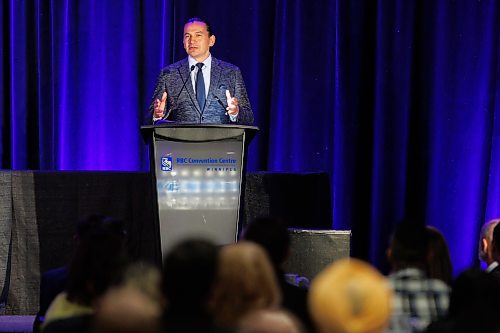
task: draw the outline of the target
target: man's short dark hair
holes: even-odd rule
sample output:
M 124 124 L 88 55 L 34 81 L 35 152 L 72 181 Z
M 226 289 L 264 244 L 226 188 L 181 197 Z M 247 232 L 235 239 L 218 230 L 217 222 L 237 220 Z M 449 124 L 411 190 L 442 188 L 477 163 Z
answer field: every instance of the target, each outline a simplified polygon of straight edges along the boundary
M 98 233 L 113 233 L 124 236 L 126 235 L 126 230 L 124 225 L 124 221 L 107 216 L 95 214 L 89 216 L 82 220 L 78 221 L 76 229 L 76 236 L 81 239 L 90 235 L 91 237 Z
M 493 232 L 492 241 L 492 248 L 495 259 L 496 261 L 500 256 L 500 226 L 499 228 L 500 223 L 498 223 L 494 228 Z
M 178 244 L 172 248 L 164 259 L 163 272 L 163 290 L 170 306 L 184 309 L 196 307 L 205 306 L 208 299 L 214 283 L 218 260 L 217 256 L 218 250 L 214 244 L 206 240 L 194 239 L 188 239 Z
M 413 267 L 425 267 L 428 245 L 428 235 L 425 227 L 423 223 L 419 223 L 419 221 L 402 221 L 396 228 L 392 237 L 391 252 L 391 256 L 392 264 L 400 268 Z
M 284 221 L 269 217 L 260 217 L 251 222 L 244 231 L 243 236 L 244 240 L 252 241 L 262 246 L 267 252 L 274 266 L 279 267 L 286 259 L 290 245 L 290 240 L 287 227 Z
M 212 36 L 212 28 L 208 21 L 205 20 L 198 17 L 195 17 L 188 19 L 184 25 L 196 22 L 200 22 L 205 23 L 208 33 L 209 36 Z

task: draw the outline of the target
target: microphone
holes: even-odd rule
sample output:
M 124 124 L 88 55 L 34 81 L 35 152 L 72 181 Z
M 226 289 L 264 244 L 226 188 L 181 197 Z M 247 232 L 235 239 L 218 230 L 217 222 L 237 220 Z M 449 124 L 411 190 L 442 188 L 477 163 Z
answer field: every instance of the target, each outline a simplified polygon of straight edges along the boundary
M 215 98 L 222 107 L 223 107 L 225 111 L 227 107 L 227 104 L 224 103 L 218 95 L 214 93 L 214 96 Z M 225 92 L 227 88 L 224 84 L 221 84 L 219 87 L 219 89 L 224 97 L 223 99 L 225 99 Z
M 225 112 L 225 115 L 228 115 L 227 108 L 227 104 L 226 106 L 218 96 L 214 94 L 214 95 L 215 98 L 218 102 L 223 108 Z
M 196 66 L 194 65 L 193 64 L 190 68 L 189 74 L 187 78 L 183 82 L 183 84 L 173 103 L 171 104 L 173 104 L 170 108 L 166 114 L 166 115 L 162 118 L 166 120 L 170 115 L 171 113 L 176 107 L 177 102 L 183 90 L 185 89 L 187 82 L 191 80 L 191 74 L 193 70 L 194 70 Z
M 224 110 L 226 109 L 227 105 L 226 106 L 218 96 L 214 94 L 215 99 L 217 100 L 220 105 L 224 108 Z

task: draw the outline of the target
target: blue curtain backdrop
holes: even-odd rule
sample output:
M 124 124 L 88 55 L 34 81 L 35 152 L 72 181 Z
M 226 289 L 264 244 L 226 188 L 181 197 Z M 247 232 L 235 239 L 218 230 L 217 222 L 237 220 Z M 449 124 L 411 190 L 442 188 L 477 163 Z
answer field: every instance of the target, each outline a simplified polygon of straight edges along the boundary
M 211 21 L 217 41 L 212 51 L 215 56 L 241 66 L 260 133 L 251 146 L 249 169 L 294 172 L 327 171 L 331 176 L 334 229 L 353 229 L 353 254 L 383 267 L 389 234 L 396 223 L 406 215 L 416 216 L 443 231 L 449 243 L 456 272 L 474 263 L 479 226 L 487 219 L 500 216 L 500 165 L 499 4 L 494 0 L 391 0 L 381 1 L 345 0 L 317 1 L 295 0 L 202 1 L 148 0 L 5 0 L 0 2 L 0 79 L 1 168 L 5 169 L 76 170 L 148 170 L 147 151 L 138 132 L 160 68 L 185 56 L 182 44 L 182 24 L 188 17 L 201 16 Z

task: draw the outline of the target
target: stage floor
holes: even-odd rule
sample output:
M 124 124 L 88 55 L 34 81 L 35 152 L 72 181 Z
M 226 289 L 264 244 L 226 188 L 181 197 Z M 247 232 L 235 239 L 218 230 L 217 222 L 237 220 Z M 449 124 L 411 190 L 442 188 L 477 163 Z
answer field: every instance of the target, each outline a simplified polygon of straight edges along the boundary
M 0 332 L 32 332 L 32 327 L 34 320 L 35 316 L 0 316 Z

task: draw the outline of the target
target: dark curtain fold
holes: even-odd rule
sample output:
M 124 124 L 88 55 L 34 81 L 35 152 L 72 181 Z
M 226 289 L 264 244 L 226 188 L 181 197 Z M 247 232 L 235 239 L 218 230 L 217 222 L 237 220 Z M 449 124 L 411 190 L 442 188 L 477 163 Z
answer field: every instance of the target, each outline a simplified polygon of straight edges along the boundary
M 442 230 L 448 239 L 456 272 L 475 262 L 478 231 L 484 220 L 500 215 L 500 132 L 498 44 L 499 32 L 499 6 L 495 0 L 478 1 L 426 0 L 349 1 L 261 0 L 240 1 L 112 0 L 8 0 L 0 2 L 0 79 L 1 168 L 5 169 L 74 170 L 148 170 L 147 150 L 140 136 L 139 127 L 148 106 L 157 75 L 162 67 L 185 56 L 182 46 L 182 24 L 188 17 L 199 16 L 211 21 L 217 40 L 212 55 L 241 67 L 260 132 L 250 147 L 249 170 L 292 172 L 324 171 L 330 174 L 334 228 L 353 230 L 353 253 L 385 269 L 385 251 L 391 230 L 404 216 L 411 215 Z M 302 192 L 298 187 L 296 196 L 316 194 Z

